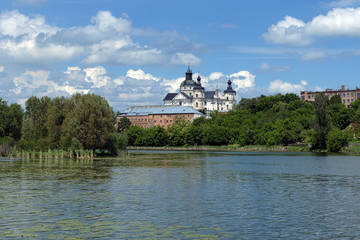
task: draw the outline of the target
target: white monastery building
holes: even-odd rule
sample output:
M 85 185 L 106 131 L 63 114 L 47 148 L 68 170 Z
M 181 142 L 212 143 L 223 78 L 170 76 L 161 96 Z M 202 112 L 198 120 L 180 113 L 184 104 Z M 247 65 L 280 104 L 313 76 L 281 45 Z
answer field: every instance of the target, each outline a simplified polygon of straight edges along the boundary
M 192 79 L 192 72 L 189 67 L 186 73 L 186 79 L 180 84 L 180 93 L 168 93 L 163 100 L 165 105 L 174 105 L 189 106 L 197 110 L 201 110 L 203 109 L 207 112 L 216 110 L 220 112 L 227 112 L 235 107 L 236 103 L 236 91 L 233 90 L 231 85 L 232 83 L 229 78 L 227 89 L 222 93 L 218 88 L 214 91 L 205 91 L 205 88 L 201 86 L 201 78 L 199 75 L 196 82 Z

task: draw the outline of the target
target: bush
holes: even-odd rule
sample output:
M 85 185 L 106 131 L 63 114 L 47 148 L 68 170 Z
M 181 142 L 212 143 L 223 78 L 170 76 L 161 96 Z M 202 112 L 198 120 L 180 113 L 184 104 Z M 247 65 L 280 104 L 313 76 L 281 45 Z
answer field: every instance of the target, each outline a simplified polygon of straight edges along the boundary
M 337 128 L 333 128 L 328 134 L 327 145 L 327 150 L 331 152 L 338 152 L 340 151 L 342 147 L 347 146 L 351 138 L 351 133 L 346 131 L 342 131 Z

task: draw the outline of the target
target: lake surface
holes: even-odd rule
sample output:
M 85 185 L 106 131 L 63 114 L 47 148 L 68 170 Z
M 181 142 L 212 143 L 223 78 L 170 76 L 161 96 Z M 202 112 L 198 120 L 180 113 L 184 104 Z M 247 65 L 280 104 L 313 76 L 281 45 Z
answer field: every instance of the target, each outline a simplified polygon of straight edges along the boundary
M 0 239 L 211 239 L 360 239 L 360 157 L 335 155 L 331 156 L 302 153 L 244 153 L 132 151 L 129 156 L 115 159 L 111 158 L 88 160 L 46 160 L 32 159 L 28 160 L 0 158 Z

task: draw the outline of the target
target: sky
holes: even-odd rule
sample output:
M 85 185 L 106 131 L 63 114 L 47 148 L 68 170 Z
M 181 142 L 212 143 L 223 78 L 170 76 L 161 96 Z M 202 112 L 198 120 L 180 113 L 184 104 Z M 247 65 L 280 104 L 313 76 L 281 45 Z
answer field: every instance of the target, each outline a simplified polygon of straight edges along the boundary
M 0 98 L 10 103 L 18 103 L 23 106 L 30 96 L 69 97 L 76 93 L 94 93 L 105 97 L 116 112 L 135 105 L 161 105 L 167 92 L 177 92 L 189 65 L 194 74 L 194 80 L 199 74 L 202 79 L 202 85 L 209 91 L 217 89 L 225 90 L 229 78 L 233 81 L 233 89 L 237 91 L 237 100 L 264 95 L 292 93 L 300 94 L 301 90 L 316 91 L 328 89 L 340 89 L 342 84 L 351 89 L 359 86 L 360 64 L 360 0 L 317 1 L 313 0 L 294 1 L 284 0 L 151 0 L 1 0 L 0 11 Z

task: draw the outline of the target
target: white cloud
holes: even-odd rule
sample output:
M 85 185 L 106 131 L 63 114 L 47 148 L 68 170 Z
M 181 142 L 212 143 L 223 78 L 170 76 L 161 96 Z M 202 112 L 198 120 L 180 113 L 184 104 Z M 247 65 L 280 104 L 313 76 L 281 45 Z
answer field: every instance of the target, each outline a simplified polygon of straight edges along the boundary
M 327 4 L 326 5 L 331 8 L 342 7 L 349 7 L 353 6 L 358 5 L 360 4 L 360 0 L 340 0 L 338 1 L 333 1 Z
M 293 93 L 300 94 L 298 93 L 302 90 L 305 90 L 307 87 L 307 82 L 303 80 L 302 80 L 300 84 L 293 84 L 285 81 L 285 82 L 279 79 L 278 79 L 271 82 L 268 88 L 268 91 L 273 94 L 280 93 L 284 94 L 289 93 Z
M 314 17 L 311 21 L 306 23 L 299 19 L 294 18 L 290 16 L 286 16 L 283 21 L 279 21 L 275 26 L 274 24 L 269 27 L 267 32 L 263 34 L 263 38 L 270 43 L 281 44 L 286 44 L 294 46 L 304 46 L 309 45 L 314 42 L 317 37 L 336 37 L 343 36 L 360 37 L 360 8 L 335 8 L 327 13 L 326 15 L 321 15 Z
M 0 66 L 0 73 L 3 72 L 4 72 L 4 67 L 2 66 Z
M 173 48 L 169 47 L 169 44 L 163 44 L 156 47 L 138 43 L 133 41 L 132 36 L 138 34 L 144 30 L 131 28 L 132 23 L 126 15 L 119 17 L 114 17 L 110 11 L 99 11 L 95 16 L 91 18 L 91 24 L 86 26 L 66 28 L 61 28 L 47 24 L 45 19 L 42 15 L 37 15 L 29 17 L 15 10 L 0 13 L 0 63 L 11 60 L 17 63 L 24 63 L 32 65 L 48 65 L 57 61 L 64 61 L 74 59 L 80 59 L 85 63 L 95 65 L 103 64 L 136 65 L 182 65 L 186 62 L 190 62 L 194 65 L 199 65 L 201 60 L 191 52 L 186 53 L 178 51 L 182 47 L 186 50 L 192 50 L 196 49 L 195 44 L 191 44 L 188 40 L 180 36 L 175 44 L 179 47 Z M 145 42 L 151 40 L 145 38 Z
M 85 77 L 85 81 L 92 83 L 92 88 L 98 88 L 102 87 L 107 86 L 110 80 L 110 77 L 108 76 L 105 68 L 101 66 L 96 67 L 83 69 L 86 74 Z
M 255 85 L 255 80 L 256 76 L 247 71 L 239 71 L 239 72 L 231 74 L 230 77 L 231 78 L 233 82 L 237 87 L 233 87 L 236 91 L 240 89 L 254 87 Z
M 209 80 L 211 81 L 219 79 L 224 77 L 227 76 L 220 72 L 214 72 L 209 75 Z
M 269 27 L 267 33 L 263 34 L 263 38 L 267 41 L 271 43 L 280 44 L 286 44 L 298 46 L 302 46 L 309 45 L 313 40 L 307 36 L 305 32 L 305 23 L 301 20 L 294 18 L 290 16 L 286 16 L 283 21 L 279 21 L 275 26 L 274 24 Z
M 5 11 L 0 14 L 0 31 L 3 35 L 7 35 L 13 37 L 17 37 L 21 35 L 37 36 L 40 33 L 49 34 L 53 34 L 60 29 L 49 25 L 45 23 L 45 17 L 39 15 L 34 17 L 30 18 L 20 13 L 16 10 L 11 11 Z
M 127 77 L 140 80 L 155 80 L 153 81 L 158 82 L 160 79 L 151 75 L 152 74 L 145 74 L 145 72 L 144 71 L 140 69 L 136 70 L 131 69 L 127 71 L 126 77 Z
M 262 63 L 259 68 L 260 71 L 267 72 L 271 71 L 276 72 L 285 72 L 290 70 L 290 67 L 288 66 L 283 66 L 277 67 L 271 66 L 267 63 Z
M 180 77 L 176 79 L 172 79 L 166 80 L 168 79 L 163 79 L 161 83 L 160 84 L 165 87 L 166 91 L 169 92 L 173 93 L 177 91 L 178 90 L 181 83 L 182 82 L 185 80 L 184 77 Z
M 22 95 L 26 94 L 30 96 L 35 95 L 49 96 L 53 96 L 54 92 L 63 92 L 71 95 L 78 92 L 82 93 L 86 93 L 90 90 L 82 89 L 76 89 L 75 87 L 66 85 L 60 85 L 52 80 L 49 80 L 50 71 L 39 70 L 37 71 L 26 71 L 19 76 L 14 78 L 14 84 L 16 88 L 12 90 L 16 95 Z
M 194 55 L 190 53 L 175 53 L 171 58 L 171 63 L 175 65 L 186 65 L 190 63 L 193 66 L 199 66 L 201 62 L 201 59 L 200 59 Z
M 326 58 L 327 56 L 328 55 L 324 52 L 320 51 L 316 51 L 314 52 L 309 52 L 300 57 L 301 60 L 306 61 L 320 61 Z

